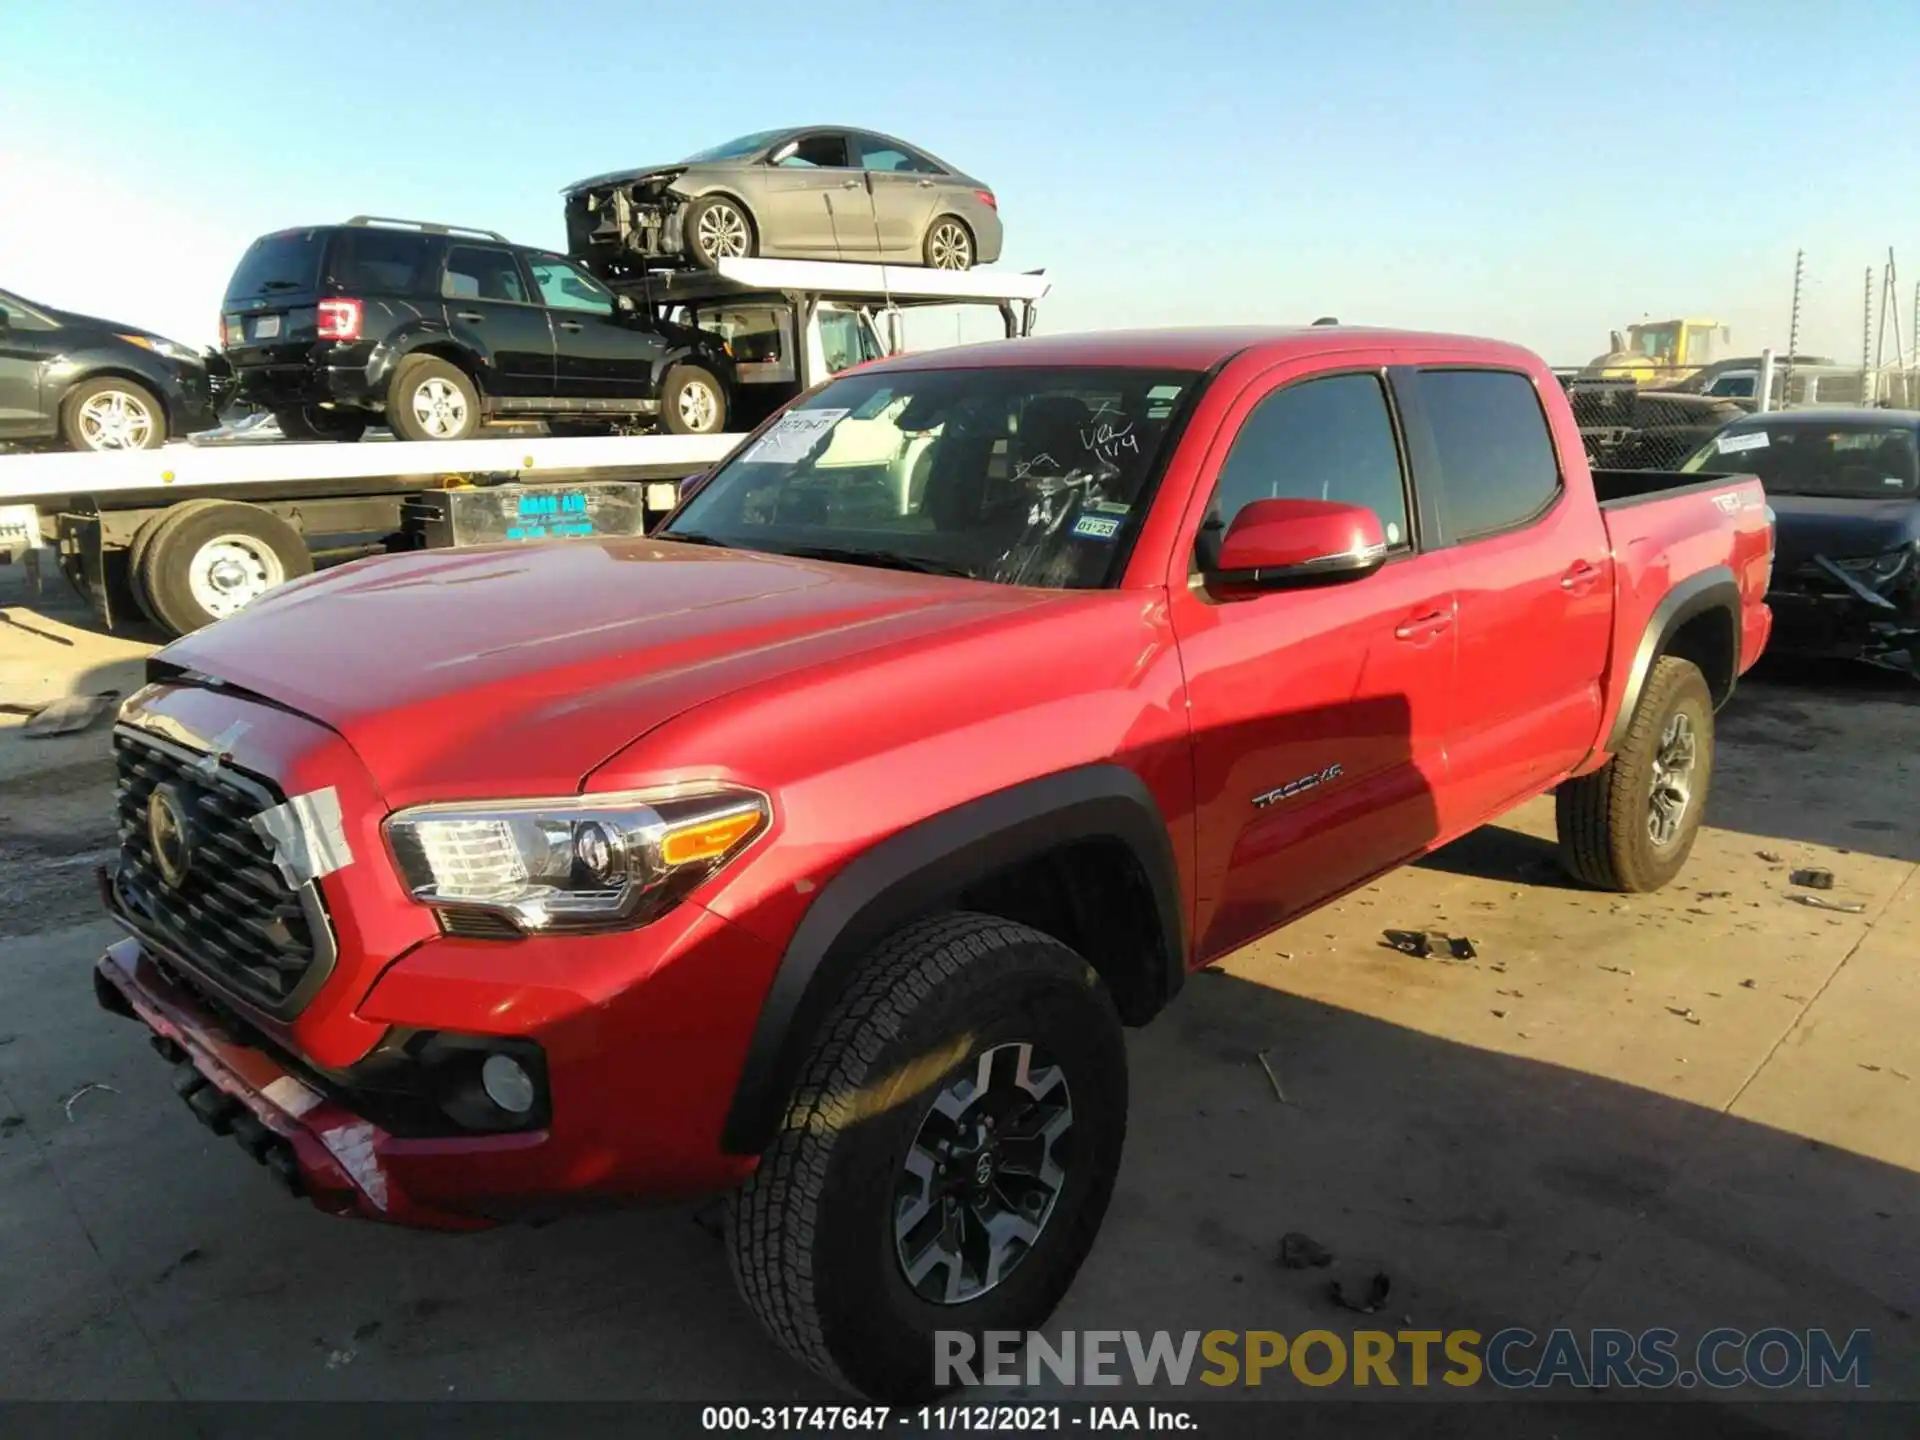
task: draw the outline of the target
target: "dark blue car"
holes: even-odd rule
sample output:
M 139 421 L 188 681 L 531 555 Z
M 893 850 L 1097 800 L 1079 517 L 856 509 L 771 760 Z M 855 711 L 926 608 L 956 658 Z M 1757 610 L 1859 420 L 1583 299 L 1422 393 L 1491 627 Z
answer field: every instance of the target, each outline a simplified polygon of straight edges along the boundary
M 1728 425 L 1681 466 L 1684 472 L 1757 474 L 1776 515 L 1776 560 L 1768 601 L 1776 617 L 1772 651 L 1851 657 L 1920 675 L 1920 412 L 1865 408 L 1825 408 L 1755 414 Z

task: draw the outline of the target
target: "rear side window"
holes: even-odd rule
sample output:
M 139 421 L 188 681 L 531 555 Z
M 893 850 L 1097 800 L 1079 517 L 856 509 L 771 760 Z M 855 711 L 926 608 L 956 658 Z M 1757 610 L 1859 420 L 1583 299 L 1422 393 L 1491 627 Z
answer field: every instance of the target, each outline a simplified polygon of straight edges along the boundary
M 1525 524 L 1542 515 L 1558 495 L 1562 481 L 1546 420 L 1530 378 L 1510 371 L 1422 370 L 1415 379 L 1420 405 L 1435 443 L 1446 534 L 1455 542 L 1487 536 Z
M 1227 526 L 1242 507 L 1253 500 L 1273 498 L 1328 500 L 1364 506 L 1376 512 L 1390 547 L 1410 543 L 1400 455 L 1382 383 L 1374 374 L 1349 374 L 1306 381 L 1280 389 L 1259 402 L 1240 427 L 1219 476 L 1206 524 Z
M 445 297 L 528 303 L 528 295 L 517 260 L 511 251 L 480 246 L 455 246 L 449 249 L 442 285 L 442 293 Z
M 235 301 L 269 298 L 285 294 L 310 293 L 316 288 L 325 240 L 324 231 L 310 230 L 284 232 L 259 238 L 245 253 L 231 279 L 227 291 L 227 299 Z
M 903 145 L 870 135 L 857 135 L 856 140 L 860 153 L 860 163 L 865 169 L 874 171 L 933 175 L 943 173 L 929 158 Z
M 330 281 L 345 292 L 413 294 L 421 277 L 421 270 L 431 242 L 423 235 L 375 228 L 354 228 L 336 232 L 330 249 L 327 269 Z

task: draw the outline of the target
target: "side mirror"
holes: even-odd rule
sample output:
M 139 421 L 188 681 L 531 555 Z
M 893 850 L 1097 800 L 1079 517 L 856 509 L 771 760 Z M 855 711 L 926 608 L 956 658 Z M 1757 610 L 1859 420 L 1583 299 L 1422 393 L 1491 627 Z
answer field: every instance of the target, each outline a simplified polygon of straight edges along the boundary
M 1204 568 L 1208 584 L 1241 589 L 1267 589 L 1355 580 L 1375 572 L 1385 561 L 1388 548 L 1378 515 L 1367 507 L 1335 502 L 1294 499 L 1255 500 L 1242 507 L 1218 543 L 1212 563 Z
M 798 148 L 798 142 L 790 140 L 779 147 L 768 156 L 767 163 L 771 165 L 779 165 L 796 153 Z

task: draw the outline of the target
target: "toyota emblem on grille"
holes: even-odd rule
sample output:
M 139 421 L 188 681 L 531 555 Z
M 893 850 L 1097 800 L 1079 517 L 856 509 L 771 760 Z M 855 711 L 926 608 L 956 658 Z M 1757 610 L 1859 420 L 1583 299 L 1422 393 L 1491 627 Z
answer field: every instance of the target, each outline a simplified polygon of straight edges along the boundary
M 192 861 L 192 848 L 186 813 L 181 798 L 172 786 L 163 784 L 152 790 L 147 807 L 147 828 L 149 845 L 162 880 L 171 888 L 178 889 L 186 880 Z

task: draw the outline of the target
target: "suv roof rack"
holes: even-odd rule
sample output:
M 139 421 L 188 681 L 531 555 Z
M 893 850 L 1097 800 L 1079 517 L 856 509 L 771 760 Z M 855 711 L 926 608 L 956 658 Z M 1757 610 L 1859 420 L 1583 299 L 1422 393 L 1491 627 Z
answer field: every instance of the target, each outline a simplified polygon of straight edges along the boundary
M 382 226 L 414 229 L 429 234 L 464 235 L 480 237 L 503 243 L 511 243 L 505 236 L 493 231 L 479 228 L 415 221 L 382 216 L 357 215 L 347 221 L 347 225 L 369 227 Z

